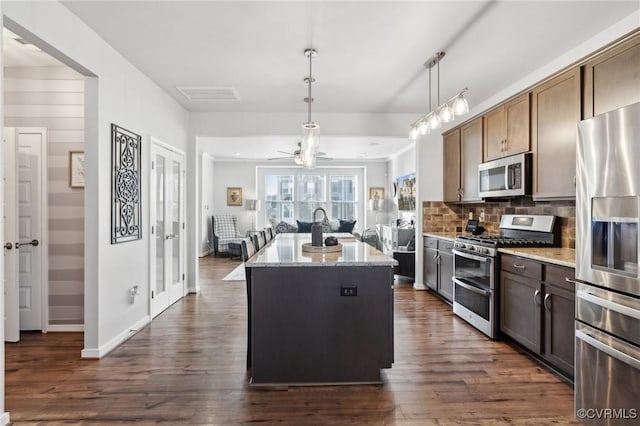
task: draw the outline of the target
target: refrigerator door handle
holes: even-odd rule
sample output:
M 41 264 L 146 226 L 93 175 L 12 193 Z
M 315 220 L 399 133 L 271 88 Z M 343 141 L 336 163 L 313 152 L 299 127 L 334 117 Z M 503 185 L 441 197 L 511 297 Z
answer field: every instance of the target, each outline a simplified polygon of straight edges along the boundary
M 632 308 L 597 296 L 593 294 L 583 290 L 577 290 L 576 297 L 599 306 L 616 312 L 626 316 L 631 317 L 635 319 L 640 320 L 640 311 Z
M 580 330 L 575 330 L 575 337 L 583 341 L 591 346 L 624 363 L 636 369 L 640 370 L 640 360 L 621 351 L 605 344 L 591 335 Z

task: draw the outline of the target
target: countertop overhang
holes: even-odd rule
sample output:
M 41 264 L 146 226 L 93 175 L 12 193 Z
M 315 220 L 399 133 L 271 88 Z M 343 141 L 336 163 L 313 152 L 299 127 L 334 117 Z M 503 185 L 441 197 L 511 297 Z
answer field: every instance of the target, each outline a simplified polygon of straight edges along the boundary
M 246 267 L 288 267 L 311 266 L 387 266 L 392 267 L 398 264 L 397 260 L 384 254 L 370 245 L 357 240 L 352 234 L 344 233 L 323 233 L 323 240 L 329 236 L 335 236 L 342 245 L 342 251 L 334 253 L 310 253 L 302 251 L 302 243 L 311 242 L 311 235 L 307 233 L 280 233 L 262 249 L 246 262 Z

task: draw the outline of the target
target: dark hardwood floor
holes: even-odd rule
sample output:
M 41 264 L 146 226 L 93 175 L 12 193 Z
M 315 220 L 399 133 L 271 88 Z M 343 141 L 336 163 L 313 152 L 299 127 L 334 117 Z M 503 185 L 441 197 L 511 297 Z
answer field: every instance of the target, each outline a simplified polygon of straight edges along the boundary
M 173 424 L 229 425 L 253 422 L 295 424 L 388 424 L 411 425 L 440 424 L 574 424 L 572 387 L 508 344 L 492 341 L 453 315 L 449 306 L 427 292 L 414 290 L 409 282 L 398 282 L 395 287 L 395 362 L 392 369 L 384 371 L 384 385 L 305 387 L 250 389 L 245 369 L 246 333 L 246 295 L 244 282 L 221 280 L 239 261 L 210 258 L 201 259 L 201 292 L 177 302 L 129 340 L 101 360 L 81 360 L 82 338 L 81 333 L 23 333 L 21 344 L 6 344 L 6 407 L 14 424 Z

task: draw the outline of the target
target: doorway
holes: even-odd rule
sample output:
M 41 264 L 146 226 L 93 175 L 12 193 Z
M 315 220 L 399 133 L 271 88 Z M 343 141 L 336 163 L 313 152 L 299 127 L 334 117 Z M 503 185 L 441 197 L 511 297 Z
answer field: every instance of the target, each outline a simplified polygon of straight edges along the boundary
M 186 174 L 185 167 L 185 154 L 151 137 L 151 169 L 150 214 L 151 231 L 150 248 L 150 313 L 152 319 L 186 294 L 185 267 L 185 195 L 184 186 Z
M 45 277 L 47 253 L 47 245 L 43 240 L 46 234 L 46 206 L 47 182 L 45 178 L 46 163 L 47 131 L 43 128 L 4 128 L 5 137 L 3 146 L 5 162 L 4 167 L 5 173 L 4 177 L 5 193 L 4 206 L 6 218 L 5 225 L 4 259 L 5 265 L 5 341 L 16 342 L 20 340 L 20 331 L 35 330 L 46 331 L 48 305 L 46 296 L 48 292 Z

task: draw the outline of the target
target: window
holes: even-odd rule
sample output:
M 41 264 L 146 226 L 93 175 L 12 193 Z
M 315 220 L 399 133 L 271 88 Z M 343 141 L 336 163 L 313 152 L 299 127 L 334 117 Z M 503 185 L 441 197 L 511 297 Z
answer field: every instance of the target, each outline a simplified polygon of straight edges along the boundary
M 363 189 L 358 187 L 358 183 L 363 181 L 363 168 L 319 168 L 312 171 L 298 169 L 290 170 L 270 168 L 259 169 L 258 179 L 264 183 L 264 188 L 259 187 L 258 192 L 265 194 L 263 198 L 265 207 L 263 214 L 264 222 L 275 225 L 282 221 L 295 225 L 297 220 L 308 222 L 313 221 L 313 211 L 320 206 L 326 210 L 329 219 L 358 220 L 361 225 L 362 207 L 359 202 L 362 198 Z
M 266 216 L 268 222 L 273 223 L 278 223 L 282 221 L 290 223 L 294 221 L 293 187 L 294 175 L 267 175 L 265 185 L 265 194 Z

